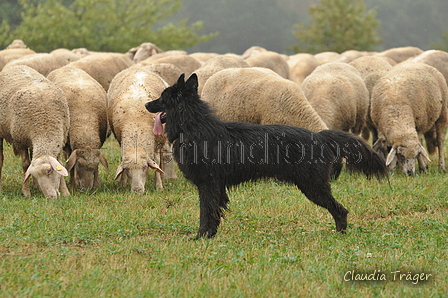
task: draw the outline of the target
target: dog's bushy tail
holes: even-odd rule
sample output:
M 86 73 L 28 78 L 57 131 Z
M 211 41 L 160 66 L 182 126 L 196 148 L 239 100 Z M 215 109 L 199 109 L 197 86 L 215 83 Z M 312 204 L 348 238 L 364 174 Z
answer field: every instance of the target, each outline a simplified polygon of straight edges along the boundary
M 361 138 L 351 133 L 339 130 L 324 130 L 318 133 L 338 157 L 345 158 L 347 170 L 350 172 L 363 173 L 368 178 L 375 177 L 379 179 L 387 177 L 388 173 L 384 158 L 374 151 L 369 144 L 368 144 Z

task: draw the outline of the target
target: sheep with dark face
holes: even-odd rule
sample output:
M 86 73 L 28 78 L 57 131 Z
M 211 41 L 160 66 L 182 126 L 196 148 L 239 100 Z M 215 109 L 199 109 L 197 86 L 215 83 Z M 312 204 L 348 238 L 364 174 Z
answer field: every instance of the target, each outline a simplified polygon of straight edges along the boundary
M 71 179 L 70 183 L 71 187 L 79 186 L 82 190 L 88 190 L 100 185 L 98 171 L 99 163 L 103 164 L 106 169 L 108 169 L 108 164 L 106 159 L 100 150 L 106 139 L 107 131 L 107 99 L 106 92 L 99 83 L 84 71 L 78 68 L 70 66 L 65 66 L 51 72 L 48 76 L 48 79 L 58 85 L 65 93 L 69 107 L 70 115 L 70 125 L 68 137 L 68 141 L 64 149 L 69 158 L 66 165 L 67 169 L 71 174 Z
M 421 143 L 422 135 L 429 134 L 434 136 L 439 155 L 439 169 L 445 172 L 444 149 L 444 137 L 443 132 L 448 122 L 447 105 L 447 88 L 445 79 L 441 73 L 434 68 L 424 63 L 412 62 L 405 62 L 397 65 L 380 78 L 373 89 L 371 99 L 371 118 L 374 124 L 382 134 L 387 142 L 392 148 L 387 157 L 386 164 L 393 169 L 398 161 L 401 166 L 403 174 L 414 175 L 416 159 L 418 162 L 420 171 L 426 171 L 429 155 Z
M 47 198 L 56 198 L 60 192 L 64 195 L 70 195 L 63 177 L 69 174 L 60 162 L 61 153 L 67 138 L 69 126 L 69 109 L 65 95 L 60 88 L 33 69 L 27 66 L 19 65 L 0 72 L 0 175 L 3 162 L 3 139 L 12 144 L 15 154 L 22 157 L 22 167 L 25 173 L 25 177 L 23 182 L 22 193 L 26 196 L 30 196 L 29 177 L 33 177 Z

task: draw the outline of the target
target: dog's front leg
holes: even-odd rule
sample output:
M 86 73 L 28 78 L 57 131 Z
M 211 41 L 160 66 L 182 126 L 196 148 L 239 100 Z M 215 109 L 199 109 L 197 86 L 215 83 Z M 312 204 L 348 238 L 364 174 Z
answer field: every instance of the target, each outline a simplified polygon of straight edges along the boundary
M 200 204 L 200 225 L 199 230 L 197 234 L 196 239 L 203 237 L 211 238 L 217 233 L 217 229 L 219 225 L 221 220 L 222 212 L 220 204 L 220 194 L 219 187 L 213 184 L 205 184 L 203 185 L 199 185 L 198 188 Z

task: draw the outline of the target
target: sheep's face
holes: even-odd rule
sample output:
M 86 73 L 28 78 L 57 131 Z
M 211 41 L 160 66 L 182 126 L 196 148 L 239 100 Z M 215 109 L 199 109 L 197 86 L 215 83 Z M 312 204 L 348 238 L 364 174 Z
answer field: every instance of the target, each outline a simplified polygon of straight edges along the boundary
M 32 161 L 25 174 L 25 178 L 24 183 L 32 176 L 38 183 L 39 187 L 47 198 L 56 198 L 60 195 L 59 190 L 61 183 L 65 183 L 62 176 L 67 176 L 68 174 L 67 170 L 53 157 L 48 156 L 44 156 L 33 160 Z
M 71 169 L 73 167 L 74 171 L 74 175 L 75 183 L 83 190 L 89 190 L 99 185 L 98 170 L 100 161 L 106 169 L 108 169 L 108 165 L 105 158 L 99 149 L 75 149 L 69 158 L 67 164 L 67 168 Z
M 163 173 L 163 172 L 155 162 L 151 159 L 142 159 L 137 162 L 123 162 L 118 168 L 116 173 L 115 180 L 117 180 L 121 175 L 122 186 L 125 186 L 127 178 L 131 179 L 130 180 L 131 188 L 133 192 L 141 194 L 145 191 L 145 185 L 147 177 L 151 169 Z
M 386 164 L 390 169 L 393 169 L 397 163 L 401 166 L 402 173 L 405 175 L 409 175 L 411 176 L 415 175 L 415 166 L 417 158 L 420 164 L 421 169 L 426 167 L 426 160 L 430 160 L 423 146 L 419 142 L 413 141 L 409 141 L 397 146 L 393 146 L 387 157 Z

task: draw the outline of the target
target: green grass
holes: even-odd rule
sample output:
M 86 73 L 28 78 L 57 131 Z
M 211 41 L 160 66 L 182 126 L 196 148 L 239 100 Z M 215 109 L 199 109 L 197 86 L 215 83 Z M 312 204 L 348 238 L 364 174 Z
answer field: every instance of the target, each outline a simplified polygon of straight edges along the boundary
M 120 188 L 113 177 L 120 158 L 117 143 L 111 139 L 105 145 L 104 152 L 110 164 L 110 173 L 101 169 L 102 186 L 91 193 L 72 191 L 72 196 L 55 200 L 46 200 L 38 190 L 34 190 L 32 198 L 25 198 L 20 194 L 22 176 L 20 160 L 12 155 L 11 149 L 7 144 L 3 178 L 3 191 L 0 196 L 0 297 L 275 297 L 446 297 L 448 285 L 447 221 L 448 205 L 448 175 L 437 173 L 436 166 L 432 165 L 428 174 L 408 178 L 394 173 L 390 178 L 390 184 L 343 173 L 339 180 L 332 183 L 334 196 L 349 210 L 349 228 L 346 235 L 335 233 L 333 220 L 327 211 L 309 202 L 295 187 L 270 181 L 243 184 L 230 193 L 230 209 L 215 239 L 193 241 L 200 220 L 196 188 L 183 178 L 168 183 L 163 191 L 155 192 L 152 177 L 148 181 L 145 195 L 131 194 L 129 188 Z M 345 281 L 353 270 L 357 274 L 373 274 L 385 274 L 386 281 Z M 415 277 L 417 273 L 431 274 L 427 282 L 417 281 L 392 280 L 395 270 Z

